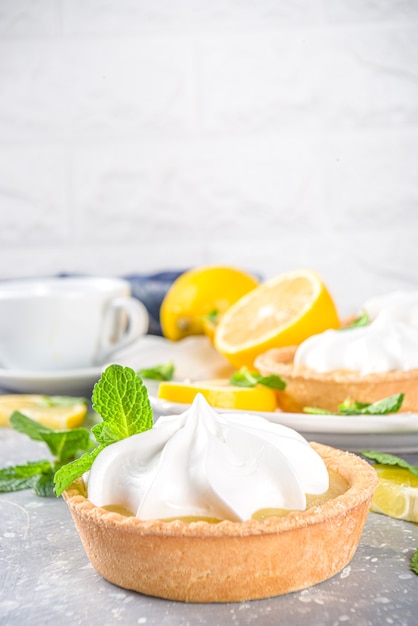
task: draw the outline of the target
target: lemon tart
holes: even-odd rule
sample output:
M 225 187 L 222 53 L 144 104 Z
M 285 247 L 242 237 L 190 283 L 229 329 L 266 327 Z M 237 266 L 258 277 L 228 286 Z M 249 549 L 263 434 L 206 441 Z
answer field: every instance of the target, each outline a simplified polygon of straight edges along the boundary
M 108 446 L 97 457 L 86 480 L 78 479 L 63 493 L 88 557 L 96 571 L 113 584 L 151 596 L 187 602 L 230 602 L 264 598 L 304 589 L 332 577 L 349 563 L 358 545 L 377 483 L 376 473 L 370 465 L 353 454 L 314 443 L 310 444 L 293 430 L 256 416 L 218 414 L 199 396 L 190 409 L 180 416 L 159 417 L 153 429 Z M 305 493 L 315 494 L 306 499 Z
M 337 331 L 329 330 L 309 338 L 300 345 L 270 350 L 258 356 L 254 366 L 264 375 L 276 374 L 286 382 L 286 389 L 282 392 L 278 392 L 278 404 L 283 411 L 303 411 L 304 407 L 315 407 L 331 411 L 337 411 L 339 406 L 348 396 L 359 402 L 371 403 L 392 395 L 401 393 L 405 394 L 401 411 L 418 411 L 418 328 L 406 324 L 381 313 L 371 324 L 361 328 L 349 328 Z

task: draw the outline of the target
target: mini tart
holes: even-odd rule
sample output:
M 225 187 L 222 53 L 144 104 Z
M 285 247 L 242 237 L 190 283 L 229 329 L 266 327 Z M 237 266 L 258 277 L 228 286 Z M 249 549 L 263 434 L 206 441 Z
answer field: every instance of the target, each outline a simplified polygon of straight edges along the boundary
M 255 364 L 256 369 L 263 375 L 275 374 L 281 377 L 286 383 L 285 391 L 277 392 L 279 406 L 283 411 L 296 412 L 302 412 L 305 407 L 314 407 L 336 412 L 340 404 L 348 397 L 360 402 L 374 402 L 398 393 L 406 393 L 401 411 L 418 411 L 418 369 L 406 371 L 396 370 L 383 373 L 376 373 L 363 375 L 358 372 L 340 370 L 324 373 L 319 373 L 306 367 L 294 366 L 294 358 L 297 346 L 283 348 L 272 349 L 257 357 Z
M 367 463 L 353 454 L 312 442 L 312 447 L 322 456 L 329 470 L 335 471 L 347 481 L 349 488 L 343 494 L 304 511 L 291 512 L 287 516 L 241 522 L 225 521 L 215 524 L 202 521 L 190 523 L 178 520 L 169 522 L 140 520 L 135 517 L 127 517 L 95 506 L 85 497 L 86 489 L 82 480 L 78 479 L 63 494 L 72 515 L 86 553 L 93 567 L 107 580 L 121 587 L 161 598 L 190 602 L 231 602 L 265 598 L 304 589 L 330 578 L 346 566 L 354 555 L 362 533 L 377 482 L 375 470 Z

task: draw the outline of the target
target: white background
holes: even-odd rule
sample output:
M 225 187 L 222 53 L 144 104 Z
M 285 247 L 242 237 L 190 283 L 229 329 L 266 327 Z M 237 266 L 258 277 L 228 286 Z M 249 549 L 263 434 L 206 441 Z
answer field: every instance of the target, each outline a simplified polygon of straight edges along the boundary
M 290 269 L 310 267 L 322 274 L 343 314 L 358 306 L 366 297 L 394 289 L 418 287 L 418 0 L 0 0 L 0 278 L 69 272 L 120 275 L 223 262 L 256 271 L 266 278 Z

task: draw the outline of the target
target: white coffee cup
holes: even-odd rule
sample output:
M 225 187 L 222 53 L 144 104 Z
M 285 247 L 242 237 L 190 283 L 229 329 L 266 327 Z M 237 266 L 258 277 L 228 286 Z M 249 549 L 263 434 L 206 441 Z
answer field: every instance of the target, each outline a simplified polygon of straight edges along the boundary
M 86 368 L 100 365 L 111 360 L 113 354 L 132 343 L 147 332 L 149 320 L 145 306 L 131 295 L 129 282 L 118 278 L 94 277 L 66 277 L 7 280 L 0 282 L 0 367 L 9 369 L 45 371 Z

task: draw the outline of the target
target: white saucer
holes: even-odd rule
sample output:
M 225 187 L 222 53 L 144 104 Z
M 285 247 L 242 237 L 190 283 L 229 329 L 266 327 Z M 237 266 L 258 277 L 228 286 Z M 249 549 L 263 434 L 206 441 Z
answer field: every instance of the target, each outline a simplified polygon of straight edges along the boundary
M 100 366 L 82 369 L 43 371 L 31 371 L 4 369 L 0 369 L 0 392 L 35 393 L 50 395 L 73 395 L 84 396 L 90 399 L 94 384 L 98 381 L 103 370 L 111 363 L 116 363 L 137 369 L 152 367 L 171 361 L 175 364 L 177 377 L 186 378 L 191 371 L 196 379 L 202 379 L 211 377 L 215 375 L 220 377 L 229 375 L 232 371 L 226 362 L 214 349 L 206 337 L 190 337 L 174 343 L 160 336 L 147 335 L 140 338 L 133 344 L 115 354 L 112 360 Z M 155 389 L 154 381 L 150 381 L 149 387 L 150 391 Z
M 52 371 L 25 371 L 0 369 L 0 386 L 3 392 L 29 393 L 52 395 L 65 395 L 90 396 L 94 385 L 100 377 L 103 367 L 74 370 Z

